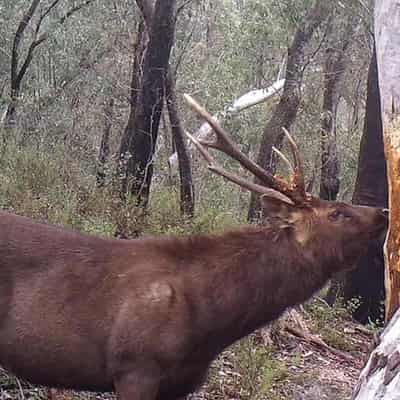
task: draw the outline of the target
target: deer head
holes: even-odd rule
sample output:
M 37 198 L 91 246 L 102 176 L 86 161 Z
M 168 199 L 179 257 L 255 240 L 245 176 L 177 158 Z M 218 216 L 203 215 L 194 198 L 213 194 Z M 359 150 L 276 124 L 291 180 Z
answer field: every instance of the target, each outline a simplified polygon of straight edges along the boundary
M 372 207 L 356 206 L 341 202 L 321 200 L 306 191 L 303 163 L 297 145 L 287 130 L 283 128 L 284 133 L 289 143 L 294 162 L 294 167 L 285 155 L 274 147 L 276 153 L 284 162 L 292 173 L 288 181 L 273 175 L 261 167 L 245 155 L 232 140 L 229 135 L 208 112 L 197 103 L 192 97 L 185 95 L 185 99 L 194 111 L 208 122 L 215 132 L 216 138 L 212 140 L 198 140 L 187 132 L 186 134 L 208 163 L 208 169 L 234 183 L 260 196 L 262 215 L 261 222 L 272 227 L 290 232 L 292 236 L 304 249 L 311 244 L 318 244 L 323 248 L 329 247 L 334 254 L 343 253 L 341 258 L 352 265 L 367 242 L 372 239 L 380 236 L 386 229 L 388 211 Z M 216 161 L 207 148 L 217 149 L 239 162 L 244 169 L 252 173 L 260 183 L 252 182 L 226 170 Z

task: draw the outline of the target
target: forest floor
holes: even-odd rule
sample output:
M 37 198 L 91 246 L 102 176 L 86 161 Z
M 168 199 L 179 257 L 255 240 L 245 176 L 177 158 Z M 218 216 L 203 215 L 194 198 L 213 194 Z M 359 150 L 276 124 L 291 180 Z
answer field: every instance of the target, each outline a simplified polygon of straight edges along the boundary
M 316 341 L 294 335 L 286 329 L 274 330 L 272 335 L 268 335 L 274 344 L 265 345 L 265 331 L 257 332 L 228 349 L 213 363 L 207 382 L 199 392 L 189 397 L 193 400 L 350 400 L 353 388 L 374 341 L 374 330 L 363 327 L 351 321 L 346 310 L 340 307 L 329 308 L 321 299 L 314 299 L 302 309 L 301 316 L 310 334 Z M 5 371 L 0 369 L 0 400 L 17 399 L 47 399 L 48 391 L 42 388 L 35 388 L 9 375 Z M 95 394 L 64 392 L 57 392 L 57 399 L 79 400 L 114 399 L 112 394 Z

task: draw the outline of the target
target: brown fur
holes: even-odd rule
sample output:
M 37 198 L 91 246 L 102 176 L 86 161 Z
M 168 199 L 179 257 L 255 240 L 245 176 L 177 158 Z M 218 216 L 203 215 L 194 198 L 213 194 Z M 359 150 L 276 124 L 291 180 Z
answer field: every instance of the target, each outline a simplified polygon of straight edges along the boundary
M 176 399 L 194 390 L 203 381 L 210 363 L 225 347 L 279 316 L 286 308 L 304 301 L 325 284 L 334 273 L 350 266 L 373 239 L 385 229 L 386 217 L 381 210 L 319 201 L 302 209 L 291 207 L 275 199 L 263 198 L 264 213 L 267 217 L 263 226 L 249 226 L 220 235 L 191 236 L 182 238 L 147 238 L 128 241 L 106 239 L 84 235 L 61 228 L 36 223 L 26 218 L 0 212 L 0 364 L 33 383 L 82 390 L 104 391 L 115 389 L 121 400 Z

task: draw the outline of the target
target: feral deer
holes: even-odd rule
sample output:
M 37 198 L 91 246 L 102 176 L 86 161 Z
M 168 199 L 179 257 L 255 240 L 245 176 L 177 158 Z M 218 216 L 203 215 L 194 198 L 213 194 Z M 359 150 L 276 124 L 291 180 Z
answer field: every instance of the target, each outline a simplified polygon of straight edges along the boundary
M 296 146 L 289 136 L 294 158 L 293 179 L 289 182 L 273 176 L 246 157 L 205 110 L 188 97 L 191 107 L 211 124 L 217 136 L 216 141 L 203 143 L 191 138 L 214 172 L 260 195 L 264 217 L 259 226 L 248 226 L 218 235 L 148 238 L 132 240 L 114 240 L 89 236 L 60 228 L 36 223 L 29 219 L 4 212 L 0 213 L 0 365 L 35 384 L 80 390 L 102 391 L 115 390 L 120 400 L 174 400 L 195 390 L 203 381 L 210 363 L 227 346 L 278 317 L 286 308 L 305 301 L 337 272 L 350 267 L 371 242 L 384 233 L 387 222 L 385 210 L 320 200 L 305 192 L 302 164 Z M 218 166 L 206 147 L 219 149 L 238 161 L 262 183 L 255 184 Z

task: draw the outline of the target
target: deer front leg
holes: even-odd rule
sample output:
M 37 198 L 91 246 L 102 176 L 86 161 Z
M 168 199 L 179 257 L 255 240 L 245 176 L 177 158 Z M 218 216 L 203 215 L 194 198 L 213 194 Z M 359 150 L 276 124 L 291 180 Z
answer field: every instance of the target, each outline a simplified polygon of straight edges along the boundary
M 157 397 L 160 381 L 160 372 L 158 368 L 154 366 L 144 366 L 142 365 L 129 368 L 124 368 L 123 372 L 117 373 L 114 381 L 114 385 L 118 400 L 155 400 Z

